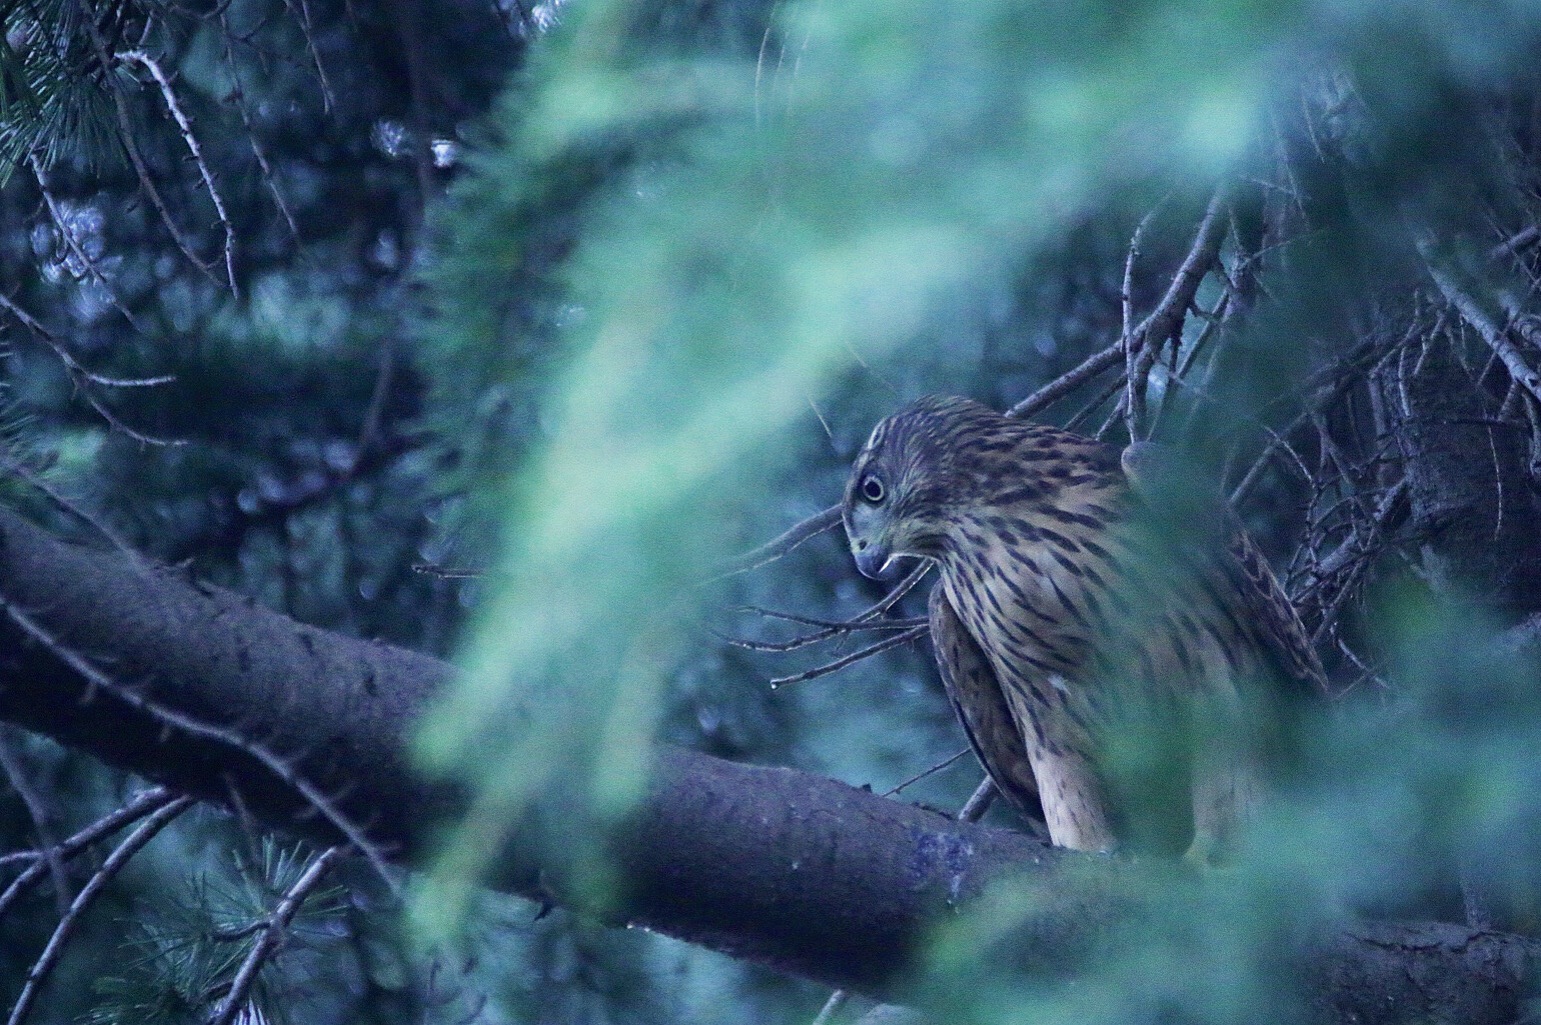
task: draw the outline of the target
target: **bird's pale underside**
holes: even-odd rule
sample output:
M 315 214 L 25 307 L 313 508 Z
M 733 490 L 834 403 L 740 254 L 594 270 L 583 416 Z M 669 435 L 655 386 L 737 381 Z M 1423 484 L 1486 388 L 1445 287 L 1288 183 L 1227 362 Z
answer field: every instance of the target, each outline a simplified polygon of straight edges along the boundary
M 964 398 L 927 397 L 881 422 L 856 460 L 843 504 L 844 522 L 859 569 L 878 577 L 901 555 L 932 560 L 941 572 L 930 601 L 931 639 L 947 692 L 979 758 L 1006 798 L 1029 815 L 1041 815 L 1054 844 L 1077 849 L 1170 851 L 1206 863 L 1223 856 L 1256 800 L 1261 758 L 1275 739 L 1282 700 L 1322 689 L 1322 673 L 1297 616 L 1259 552 L 1218 503 L 1169 487 L 1159 451 L 1140 445 L 1125 451 L 1072 433 L 1007 417 Z

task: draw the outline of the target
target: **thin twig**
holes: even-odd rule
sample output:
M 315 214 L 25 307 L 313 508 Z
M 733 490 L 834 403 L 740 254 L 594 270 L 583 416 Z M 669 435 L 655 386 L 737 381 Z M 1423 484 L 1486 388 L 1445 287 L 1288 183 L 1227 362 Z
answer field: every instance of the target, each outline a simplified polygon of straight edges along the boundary
M 1448 270 L 1442 265 L 1433 251 L 1433 243 L 1425 236 L 1418 239 L 1416 245 L 1430 276 L 1446 300 L 1454 306 L 1465 322 L 1469 324 L 1504 363 L 1512 379 L 1527 391 L 1534 399 L 1541 401 L 1541 375 L 1532 369 L 1509 338 L 1505 329 L 1475 296 L 1463 289 Z
M 1081 364 L 1040 388 L 1031 395 L 1015 404 L 1006 411 L 1007 416 L 1026 418 L 1033 416 L 1088 381 L 1122 361 L 1124 349 L 1123 341 L 1119 341 L 1087 358 Z
M 107 387 L 151 387 L 173 382 L 176 376 L 171 375 L 137 378 L 114 378 L 92 371 L 80 364 L 58 337 L 24 309 L 4 294 L 0 292 L 0 305 L 18 319 L 25 327 L 53 350 L 73 376 L 79 380 Z
M 184 796 L 173 800 L 153 812 L 123 841 L 112 851 L 75 898 L 55 929 L 44 949 L 28 971 L 24 986 L 12 1009 L 7 1025 L 20 1025 L 30 1011 L 41 987 L 57 964 L 83 913 L 127 864 L 156 834 L 193 804 L 193 798 Z
M 881 796 L 886 797 L 894 796 L 916 783 L 949 767 L 970 753 L 971 748 L 965 748 L 905 780 L 884 792 Z
M 306 899 L 324 879 L 326 875 L 347 849 L 342 846 L 332 846 L 318 855 L 298 880 L 289 889 L 265 921 L 262 934 L 235 975 L 227 995 L 210 1021 L 210 1025 L 231 1025 L 245 1006 L 260 969 L 283 944 L 288 928 Z
M 21 799 L 32 822 L 40 846 L 38 850 L 53 880 L 56 899 L 61 916 L 67 911 L 71 897 L 69 883 L 52 825 L 48 809 L 41 795 L 32 785 L 6 737 L 0 736 L 0 766 L 9 780 L 12 788 Z
M 928 621 L 922 617 L 864 622 L 856 620 L 838 622 L 819 620 L 766 610 L 752 608 L 748 611 L 755 611 L 767 617 L 805 623 L 822 627 L 814 633 L 800 635 L 785 641 L 763 641 L 736 637 L 717 631 L 712 631 L 718 638 L 735 647 L 761 652 L 784 653 L 802 649 L 835 637 L 863 631 L 883 631 L 907 629 L 927 625 Z
M 784 677 L 775 678 L 770 681 L 771 689 L 778 689 L 783 686 L 813 679 L 836 672 L 854 663 L 904 643 L 918 639 L 927 632 L 927 628 L 923 626 L 913 628 L 877 642 L 841 658 L 804 672 Z
M 838 524 L 841 518 L 841 509 L 837 504 L 799 522 L 772 540 L 725 563 L 713 581 L 758 569 L 786 555 L 806 541 Z
M 87 275 L 103 290 L 112 306 L 119 312 L 134 331 L 142 335 L 146 333 L 133 314 L 121 301 L 95 260 L 84 249 L 71 226 L 60 204 L 47 183 L 47 178 L 40 159 L 36 152 L 28 153 L 28 163 L 35 181 L 48 209 L 50 217 L 69 251 L 81 265 Z
M 122 91 L 113 80 L 110 70 L 115 63 L 108 49 L 106 41 L 97 25 L 97 14 L 86 0 L 73 0 L 87 30 L 96 56 L 104 72 L 109 91 L 113 100 L 118 120 L 119 140 L 133 167 L 141 187 L 151 201 L 174 243 L 193 266 L 214 281 L 218 281 L 209 264 L 200 259 L 171 216 L 169 208 L 157 188 L 135 140 L 140 128 L 135 122 Z
M 140 431 L 123 422 L 98 398 L 92 385 L 122 388 L 156 386 L 172 382 L 175 378 L 169 375 L 144 378 L 112 378 L 90 371 L 79 363 L 60 339 L 6 295 L 0 292 L 0 306 L 17 318 L 30 332 L 53 350 L 74 381 L 79 392 L 86 401 L 107 424 L 142 444 L 161 446 L 175 446 L 185 444 L 185 440 L 157 438 Z
M 335 104 L 335 97 L 324 65 L 314 41 L 311 16 L 306 0 L 298 0 L 298 20 L 305 42 L 305 46 L 317 73 L 318 82 L 321 88 L 324 112 L 330 114 Z M 284 0 L 285 6 L 294 12 L 293 0 Z
M 880 619 L 926 576 L 932 565 L 923 561 L 913 569 L 880 600 L 848 620 L 838 623 L 831 622 L 822 635 L 807 635 L 800 647 L 836 636 L 841 636 L 865 629 L 885 629 L 890 623 L 907 628 L 924 625 L 927 621 L 920 619 L 898 620 L 892 621 Z M 786 614 L 767 612 L 773 618 L 793 618 Z M 733 638 L 722 638 L 733 644 Z
M 759 606 L 742 606 L 737 611 L 754 613 L 770 619 L 835 630 L 892 629 L 920 625 L 928 621 L 923 617 L 891 620 L 871 621 L 872 617 L 864 613 L 846 620 L 831 620 L 791 613 Z
M 0 449 L 0 467 L 49 499 L 60 510 L 78 519 L 97 533 L 138 568 L 145 568 L 146 564 L 138 552 L 96 515 L 61 493 L 40 476 Z
M 181 136 L 206 187 L 224 233 L 224 261 L 228 283 L 232 293 L 238 297 L 240 293 L 234 265 L 234 253 L 235 237 L 233 227 L 222 199 L 189 121 L 182 109 L 168 77 L 156 60 L 142 50 L 129 50 L 118 55 L 120 60 L 138 62 L 149 71 L 159 87 L 163 100 L 179 128 Z
M 1148 211 L 1138 223 L 1131 237 L 1126 257 L 1120 297 L 1122 321 L 1120 336 L 1127 353 L 1134 328 L 1133 309 L 1133 285 L 1134 267 L 1140 256 L 1143 239 L 1149 225 L 1170 196 L 1170 193 Z
M 1180 339 L 1188 311 L 1192 308 L 1198 288 L 1217 260 L 1224 235 L 1224 213 L 1228 191 L 1222 185 L 1212 196 L 1189 251 L 1161 301 L 1130 338 L 1126 346 L 1128 371 L 1126 405 L 1131 441 L 1140 440 L 1144 435 L 1137 433 L 1145 420 L 1146 389 L 1149 375 L 1164 344 L 1169 340 Z
M 1172 349 L 1173 362 L 1176 366 L 1169 367 L 1168 380 L 1186 380 L 1198 358 L 1207 347 L 1209 342 L 1226 322 L 1227 315 L 1232 307 L 1231 301 L 1236 292 L 1235 286 L 1223 272 L 1223 268 L 1218 268 L 1226 281 L 1225 290 L 1210 313 L 1206 316 L 1204 325 L 1182 357 L 1181 362 L 1177 363 L 1177 348 Z M 1158 427 L 1170 409 L 1176 389 L 1168 387 L 1163 391 L 1162 401 L 1150 419 L 1149 435 L 1154 436 Z
M 1252 491 L 1260 481 L 1267 466 L 1281 447 L 1287 447 L 1287 440 L 1302 425 L 1309 421 L 1313 410 L 1325 411 L 1345 394 L 1366 364 L 1372 365 L 1416 339 L 1418 327 L 1415 323 L 1397 343 L 1387 344 L 1381 337 L 1372 337 L 1358 344 L 1343 358 L 1313 375 L 1286 396 L 1280 396 L 1261 407 L 1260 413 L 1288 397 L 1310 396 L 1304 409 L 1286 426 L 1270 433 L 1270 439 L 1230 495 L 1229 501 L 1232 508 L 1239 508 L 1249 498 Z M 1300 456 L 1291 450 L 1290 454 L 1299 464 Z
M 149 814 L 175 800 L 175 796 L 164 787 L 157 787 L 141 793 L 126 805 L 104 816 L 60 843 L 56 855 L 66 861 L 72 859 L 101 838 Z M 0 896 L 0 920 L 23 891 L 49 872 L 47 852 L 19 852 L 33 862 L 14 879 Z
M 222 8 L 219 13 L 219 18 L 225 61 L 233 83 L 231 95 L 244 127 L 248 143 L 261 170 L 263 179 L 289 229 L 292 238 L 298 241 L 300 236 L 296 218 L 278 187 L 276 175 L 258 138 L 246 106 L 244 87 L 232 44 L 233 36 L 226 11 Z

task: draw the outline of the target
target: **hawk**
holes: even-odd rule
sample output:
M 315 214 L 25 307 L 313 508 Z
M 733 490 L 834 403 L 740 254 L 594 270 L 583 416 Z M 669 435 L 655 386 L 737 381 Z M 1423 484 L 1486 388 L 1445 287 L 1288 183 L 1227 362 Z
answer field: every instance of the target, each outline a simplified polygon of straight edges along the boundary
M 1218 502 L 1197 498 L 1163 467 L 1161 451 L 1144 442 L 1125 451 L 1063 430 L 1013 419 L 963 397 L 923 398 L 879 423 L 855 461 L 842 506 L 844 524 L 859 571 L 878 579 L 900 555 L 930 560 L 941 572 L 930 599 L 930 633 L 945 689 L 979 759 L 1008 801 L 1045 824 L 1054 845 L 1090 851 L 1131 850 L 1178 854 L 1205 865 L 1223 857 L 1255 803 L 1262 769 L 1295 697 L 1325 690 L 1323 673 L 1297 615 L 1257 548 Z

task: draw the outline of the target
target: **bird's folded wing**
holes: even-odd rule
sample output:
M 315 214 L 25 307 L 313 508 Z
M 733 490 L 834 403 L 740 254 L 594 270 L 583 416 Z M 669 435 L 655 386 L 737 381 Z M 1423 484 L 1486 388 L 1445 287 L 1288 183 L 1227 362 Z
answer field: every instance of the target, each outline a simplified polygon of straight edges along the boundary
M 1276 660 L 1278 670 L 1286 680 L 1318 695 L 1330 693 L 1323 668 L 1294 606 L 1249 535 L 1239 529 L 1233 533 L 1229 547 L 1234 567 L 1241 574 L 1237 589 L 1245 596 L 1252 618 L 1266 647 Z
M 929 604 L 930 631 L 935 656 L 946 691 L 976 755 L 1005 798 L 1029 819 L 1041 823 L 1044 817 L 1036 783 L 1020 731 L 1010 712 L 993 668 L 946 598 L 940 584 L 932 589 Z

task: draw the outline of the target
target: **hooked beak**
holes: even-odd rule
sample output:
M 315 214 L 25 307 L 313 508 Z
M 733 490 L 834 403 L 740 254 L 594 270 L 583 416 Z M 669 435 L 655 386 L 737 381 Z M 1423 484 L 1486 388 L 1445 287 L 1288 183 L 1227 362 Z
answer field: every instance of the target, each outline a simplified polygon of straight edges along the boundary
M 865 541 L 858 541 L 853 547 L 853 554 L 858 570 L 866 577 L 877 581 L 893 578 L 898 556 L 891 554 L 886 546 Z

